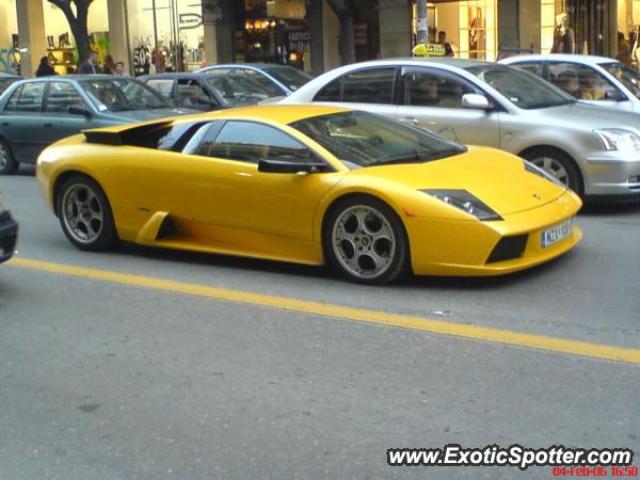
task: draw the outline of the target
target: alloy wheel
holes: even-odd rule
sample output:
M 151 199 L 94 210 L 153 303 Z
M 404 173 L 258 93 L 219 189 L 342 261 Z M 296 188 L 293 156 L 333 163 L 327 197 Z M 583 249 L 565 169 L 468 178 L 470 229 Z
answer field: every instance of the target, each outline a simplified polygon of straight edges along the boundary
M 541 168 L 554 177 L 564 185 L 566 186 L 570 186 L 570 182 L 569 175 L 566 169 L 561 162 L 556 159 L 552 157 L 546 156 L 535 158 L 530 162 Z
M 356 205 L 346 209 L 339 214 L 334 223 L 332 231 L 332 247 L 336 257 L 341 266 L 353 276 L 363 279 L 374 279 L 384 274 L 392 264 L 396 255 L 397 245 L 395 234 L 389 221 L 382 213 L 372 206 Z
M 62 201 L 62 216 L 68 231 L 73 238 L 78 242 L 84 244 L 89 244 L 95 241 L 100 235 L 104 226 L 104 214 L 103 207 L 97 195 L 91 188 L 84 184 L 74 184 L 65 191 Z

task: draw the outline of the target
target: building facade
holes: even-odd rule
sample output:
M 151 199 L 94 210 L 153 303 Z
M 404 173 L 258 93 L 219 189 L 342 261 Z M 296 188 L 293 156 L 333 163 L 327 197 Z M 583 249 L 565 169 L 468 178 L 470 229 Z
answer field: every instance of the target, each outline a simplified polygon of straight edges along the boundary
M 94 0 L 90 7 L 88 24 L 92 44 L 103 61 L 107 55 L 124 62 L 133 75 L 166 71 L 191 71 L 203 65 L 225 62 L 272 62 L 288 64 L 316 73 L 338 66 L 341 56 L 341 21 L 325 0 Z M 429 0 L 427 4 L 427 21 L 432 42 L 438 32 L 444 31 L 458 57 L 491 60 L 515 52 L 550 52 L 557 38 L 562 16 L 568 17 L 568 27 L 573 31 L 575 52 L 617 56 L 619 31 L 626 40 L 640 27 L 640 0 Z M 59 74 L 70 73 L 76 70 L 78 60 L 71 31 L 62 12 L 47 0 L 0 0 L 0 71 L 17 71 L 29 76 L 34 72 L 41 57 L 47 56 Z M 416 36 L 416 0 L 362 0 L 351 14 L 356 60 L 410 55 Z

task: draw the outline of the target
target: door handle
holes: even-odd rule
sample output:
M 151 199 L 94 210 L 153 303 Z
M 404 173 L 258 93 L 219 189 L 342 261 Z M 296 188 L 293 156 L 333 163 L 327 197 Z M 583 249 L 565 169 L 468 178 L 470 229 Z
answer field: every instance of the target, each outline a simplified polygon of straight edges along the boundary
M 9 126 L 10 124 L 10 122 L 2 122 L 0 125 L 3 126 Z
M 52 127 L 52 123 L 45 123 L 44 122 L 43 127 Z

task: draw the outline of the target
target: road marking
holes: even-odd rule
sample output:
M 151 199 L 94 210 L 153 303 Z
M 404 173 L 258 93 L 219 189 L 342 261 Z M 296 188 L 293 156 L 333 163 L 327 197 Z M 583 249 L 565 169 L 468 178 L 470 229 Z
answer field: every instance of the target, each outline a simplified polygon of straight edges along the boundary
M 24 258 L 14 258 L 6 265 L 119 284 L 211 298 L 226 301 L 253 305 L 309 314 L 427 332 L 437 334 L 568 354 L 600 359 L 640 364 L 640 349 L 627 348 L 579 341 L 574 340 L 457 323 L 414 316 L 390 313 L 285 297 L 275 296 L 163 279 L 42 261 Z

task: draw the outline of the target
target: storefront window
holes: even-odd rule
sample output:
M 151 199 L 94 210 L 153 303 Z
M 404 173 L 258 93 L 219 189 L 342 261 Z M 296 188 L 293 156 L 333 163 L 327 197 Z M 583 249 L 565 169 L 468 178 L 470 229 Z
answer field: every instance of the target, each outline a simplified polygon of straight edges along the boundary
M 460 30 L 460 57 L 487 60 L 495 60 L 497 53 L 496 44 L 497 16 L 497 0 L 469 0 L 459 2 Z
M 135 75 L 180 71 L 192 71 L 204 66 L 204 28 L 202 22 L 202 6 L 200 0 L 127 0 L 129 20 L 129 34 Z
M 306 19 L 306 8 L 304 0 L 245 0 L 242 18 L 238 18 L 236 33 L 236 60 L 244 62 L 256 62 L 286 64 L 295 66 L 303 70 L 310 61 L 309 51 L 310 35 Z
M 557 12 L 556 11 L 556 0 L 541 0 L 541 45 L 540 43 L 541 53 L 550 53 L 552 49 L 554 41 L 555 20 Z
M 18 29 L 16 11 L 16 0 L 0 0 L 0 72 L 13 73 L 19 73 L 19 66 L 20 57 L 17 51 L 18 43 Z
M 75 73 L 79 61 L 74 38 L 64 13 L 56 6 L 47 0 L 43 0 L 43 6 L 47 50 L 50 63 L 58 74 L 66 74 Z M 93 0 L 89 7 L 88 26 L 92 48 L 98 52 L 98 63 L 104 66 L 106 57 L 110 52 L 108 4 L 106 0 Z
M 456 57 L 486 60 L 495 60 L 497 56 L 497 0 L 461 0 L 457 1 L 432 3 L 427 3 L 427 22 L 429 30 L 429 43 L 438 42 L 438 34 L 445 34 L 445 42 L 450 45 Z M 417 11 L 414 4 L 414 33 L 417 23 L 415 16 Z

